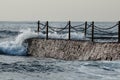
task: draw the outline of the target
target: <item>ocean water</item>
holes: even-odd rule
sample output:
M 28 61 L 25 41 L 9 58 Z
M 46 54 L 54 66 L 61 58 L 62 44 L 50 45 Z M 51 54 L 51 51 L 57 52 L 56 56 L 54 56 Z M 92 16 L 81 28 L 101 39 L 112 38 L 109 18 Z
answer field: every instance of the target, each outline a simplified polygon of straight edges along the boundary
M 7 56 L 1 55 L 0 58 L 0 80 L 119 80 L 120 76 L 120 62 L 118 61 L 110 61 L 112 62 L 106 61 L 67 61 L 51 59 L 42 59 L 30 57 L 25 57 L 11 56 Z
M 45 29 L 38 33 L 36 32 L 37 28 L 37 22 L 0 22 L 0 68 L 0 80 L 57 80 L 55 79 L 60 80 L 119 80 L 120 76 L 120 61 L 69 61 L 59 60 L 47 58 L 37 58 L 25 56 L 27 55 L 27 47 L 28 47 L 27 43 L 24 43 L 25 40 L 29 38 L 37 37 L 41 38 L 45 38 L 46 34 L 45 33 L 46 30 Z M 89 36 L 90 36 L 91 29 L 88 30 L 87 38 L 85 38 L 84 33 L 85 32 L 81 30 L 75 31 L 75 29 L 73 29 L 71 35 L 71 39 L 78 40 L 90 40 Z M 59 32 L 54 32 L 51 30 L 49 30 L 49 38 L 58 39 L 68 39 L 68 29 L 67 29 L 62 32 L 58 33 Z M 107 28 L 116 24 L 115 22 L 95 22 L 96 26 L 100 26 L 103 28 Z M 52 22 L 48 24 L 52 27 L 63 28 L 66 24 L 66 22 Z M 108 32 L 115 33 L 115 35 L 107 34 L 103 34 L 104 36 L 108 35 L 107 36 L 117 37 L 117 26 L 113 28 Z M 108 40 L 95 40 L 100 42 L 107 41 L 117 41 L 117 39 L 112 39 L 112 38 Z M 83 24 L 83 22 L 72 22 L 72 26 Z M 94 33 L 96 33 L 95 36 L 98 36 L 98 33 L 101 33 L 97 31 Z M 84 25 L 80 27 L 84 29 Z M 99 36 L 102 36 L 102 34 L 99 34 Z M 42 24 L 41 27 L 43 27 Z

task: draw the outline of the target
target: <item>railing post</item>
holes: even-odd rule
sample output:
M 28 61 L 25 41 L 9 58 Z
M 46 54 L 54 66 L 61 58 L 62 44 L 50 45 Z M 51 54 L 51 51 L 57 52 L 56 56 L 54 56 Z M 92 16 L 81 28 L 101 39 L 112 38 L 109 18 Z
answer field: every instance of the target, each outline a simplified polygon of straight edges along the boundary
M 38 25 L 38 29 L 37 30 L 39 34 L 40 31 L 40 23 L 39 19 L 37 23 Z
M 87 28 L 87 20 L 85 23 L 85 28 L 84 35 L 86 38 Z
M 120 20 L 118 23 L 118 43 L 120 43 Z
M 69 33 L 68 38 L 70 41 L 71 37 L 71 21 L 68 22 L 69 26 Z
M 47 20 L 46 25 L 46 40 L 48 40 L 48 27 L 49 25 Z
M 92 42 L 94 42 L 94 20 L 92 23 Z

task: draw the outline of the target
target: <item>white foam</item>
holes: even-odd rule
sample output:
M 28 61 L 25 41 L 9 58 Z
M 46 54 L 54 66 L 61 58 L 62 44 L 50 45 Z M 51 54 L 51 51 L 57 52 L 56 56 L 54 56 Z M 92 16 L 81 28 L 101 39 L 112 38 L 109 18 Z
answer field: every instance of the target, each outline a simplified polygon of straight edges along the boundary
M 9 41 L 1 42 L 0 45 L 0 52 L 5 54 L 18 55 L 26 55 L 27 53 L 26 54 L 27 50 L 27 46 L 28 48 L 27 44 L 23 43 L 26 39 L 36 37 L 38 37 L 38 33 L 36 33 L 30 29 L 26 29 L 28 30 L 20 30 L 21 33 L 16 37 L 14 41 Z M 68 39 L 68 34 L 59 34 L 56 32 L 52 33 L 47 34 L 49 35 L 49 38 L 60 39 Z M 72 33 L 71 34 L 71 38 L 74 39 L 81 39 L 85 36 L 84 35 L 83 33 L 78 33 L 74 32 Z M 40 32 L 39 34 L 39 38 L 45 38 L 46 36 L 47 35 Z
M 68 39 L 68 33 L 64 34 L 59 34 L 56 32 L 52 33 L 50 33 L 48 34 L 49 38 L 58 39 Z M 72 32 L 71 35 L 71 39 L 80 40 L 84 38 L 84 33 L 82 33 Z M 41 38 L 45 38 L 46 36 L 46 34 L 40 33 L 39 34 L 40 39 Z
M 72 39 L 79 40 L 84 39 L 84 33 L 78 32 L 79 33 L 75 32 L 72 32 L 71 37 Z
M 27 53 L 26 54 L 27 50 L 27 44 L 23 44 L 24 40 L 29 39 L 27 38 L 37 37 L 38 36 L 37 33 L 34 32 L 29 29 L 25 30 L 21 30 L 20 32 L 22 33 L 18 35 L 14 41 L 8 41 L 0 43 L 0 49 L 1 53 L 7 54 L 18 55 L 26 55 Z
M 59 34 L 56 32 L 52 33 L 47 34 L 49 35 L 49 38 L 60 39 L 67 39 L 68 35 L 69 34 Z

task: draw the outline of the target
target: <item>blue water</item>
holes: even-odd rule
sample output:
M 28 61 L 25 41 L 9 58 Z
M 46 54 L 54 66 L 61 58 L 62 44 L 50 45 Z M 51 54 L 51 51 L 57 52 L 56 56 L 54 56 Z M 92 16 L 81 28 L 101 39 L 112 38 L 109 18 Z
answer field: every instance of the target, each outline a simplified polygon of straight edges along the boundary
M 55 79 L 60 80 L 119 80 L 120 76 L 120 61 L 67 61 L 51 59 L 40 58 L 26 57 L 8 56 L 1 55 L 0 58 L 0 80 L 57 80 Z
M 0 54 L 1 52 L 0 59 L 0 80 L 57 80 L 55 79 L 60 80 L 119 80 L 120 76 L 120 61 L 68 61 L 44 58 L 39 58 L 29 57 L 25 56 L 27 51 L 27 44 L 22 42 L 26 39 L 33 37 L 45 38 L 45 30 L 41 31 L 39 34 L 34 32 L 37 30 L 37 22 L 0 22 Z M 59 38 L 68 39 L 67 29 L 66 32 L 60 33 L 53 32 L 49 33 L 49 38 Z M 72 36 L 73 36 L 72 39 L 79 40 L 90 40 L 89 38 L 85 38 L 83 32 L 75 32 L 73 29 Z M 101 26 L 102 28 L 106 28 L 115 24 L 117 23 L 113 22 L 95 22 L 96 26 Z M 66 24 L 66 22 L 52 22 L 48 25 L 60 28 L 62 27 L 63 28 Z M 75 25 L 83 24 L 83 22 L 72 22 L 72 26 L 77 26 Z M 114 27 L 116 28 L 110 30 L 110 31 L 117 32 L 117 27 Z M 87 31 L 90 33 L 91 32 L 91 28 Z M 110 39 L 112 40 L 110 41 L 118 41 L 116 40 Z M 102 40 L 98 40 L 101 42 Z M 107 42 L 107 40 L 104 40 L 105 41 Z M 84 26 L 81 27 L 84 28 Z M 89 36 L 91 35 L 86 35 Z M 118 35 L 113 35 L 116 36 Z M 6 54 L 8 55 L 3 55 Z M 8 56 L 11 55 L 13 56 Z

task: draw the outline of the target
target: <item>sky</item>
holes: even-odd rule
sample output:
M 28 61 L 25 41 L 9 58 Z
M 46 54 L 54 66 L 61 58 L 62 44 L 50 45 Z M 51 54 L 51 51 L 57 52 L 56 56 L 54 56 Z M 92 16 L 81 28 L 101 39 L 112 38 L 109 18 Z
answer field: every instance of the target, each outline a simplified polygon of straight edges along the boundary
M 116 21 L 120 20 L 120 0 L 0 0 L 0 21 L 33 21 L 37 20 L 46 21 L 69 21 L 67 20 L 76 21 Z

